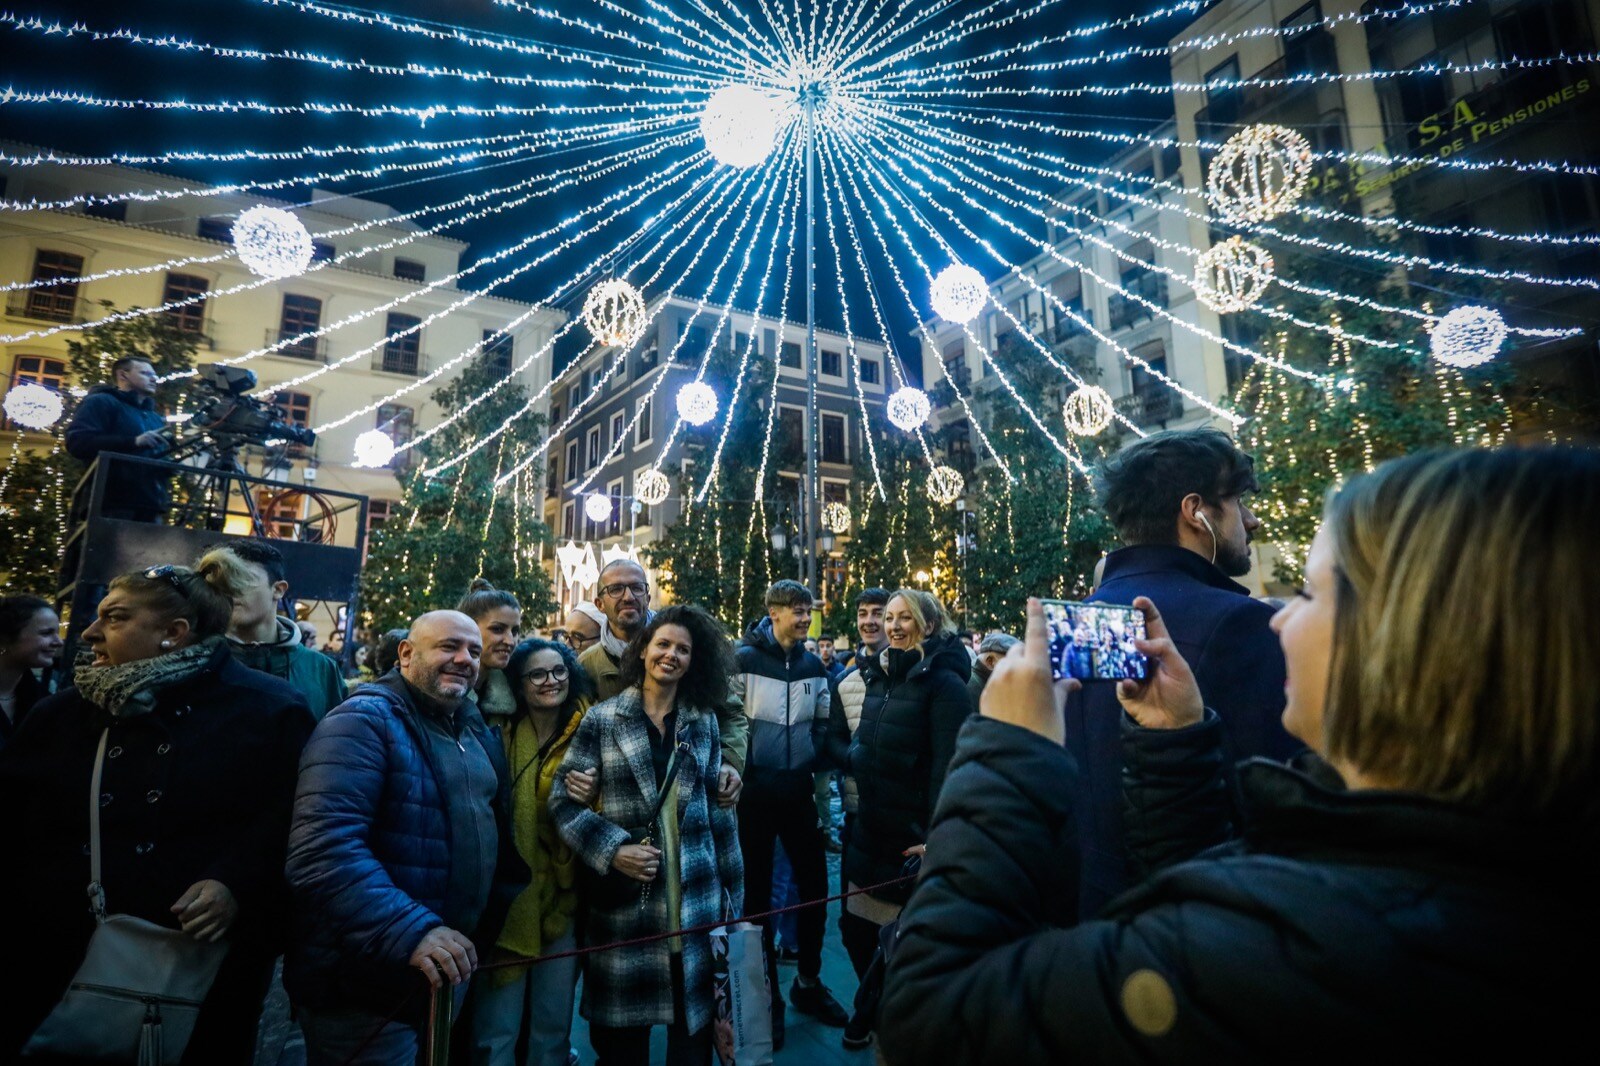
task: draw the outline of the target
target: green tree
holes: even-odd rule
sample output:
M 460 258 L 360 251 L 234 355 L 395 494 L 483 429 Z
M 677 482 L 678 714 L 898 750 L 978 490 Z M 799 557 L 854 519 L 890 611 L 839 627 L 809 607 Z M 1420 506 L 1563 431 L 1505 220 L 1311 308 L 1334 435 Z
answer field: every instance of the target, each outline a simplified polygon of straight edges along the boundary
M 504 386 L 447 428 L 410 451 L 397 512 L 372 536 L 361 580 L 362 614 L 378 630 L 405 626 L 424 611 L 453 606 L 479 576 L 518 596 L 529 619 L 543 618 L 556 609 L 549 578 L 539 563 L 541 549 L 551 546 L 550 534 L 538 515 L 543 492 L 542 464 L 533 464 L 498 490 L 493 482 L 520 458 L 519 442 L 543 439 L 544 418 L 529 413 L 518 417 L 513 428 L 452 469 L 432 479 L 421 472 L 432 464 L 464 453 L 470 445 L 522 409 L 529 397 L 523 385 Z M 497 382 L 501 373 L 480 357 L 432 396 L 447 414 L 454 414 Z

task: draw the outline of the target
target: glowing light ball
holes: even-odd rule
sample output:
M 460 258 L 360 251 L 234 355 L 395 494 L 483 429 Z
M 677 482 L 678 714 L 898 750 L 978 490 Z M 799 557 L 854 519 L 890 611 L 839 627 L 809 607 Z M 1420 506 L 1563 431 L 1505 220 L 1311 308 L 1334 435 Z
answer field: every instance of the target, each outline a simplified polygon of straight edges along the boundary
M 846 504 L 838 502 L 830 502 L 824 506 L 821 516 L 821 523 L 824 530 L 837 534 L 842 534 L 847 532 L 850 526 L 852 516 L 849 508 Z
M 932 469 L 928 475 L 926 484 L 929 495 L 937 503 L 944 505 L 952 503 L 960 497 L 964 490 L 964 480 L 958 471 L 948 466 L 941 465 Z
M 1113 417 L 1113 406 L 1111 397 L 1103 388 L 1093 385 L 1085 385 L 1075 390 L 1068 397 L 1063 406 L 1063 416 L 1067 429 L 1078 436 L 1095 436 L 1109 426 Z
M 356 467 L 374 468 L 386 466 L 393 458 L 396 452 L 395 443 L 387 433 L 378 429 L 372 429 L 359 434 L 354 443 L 354 463 Z
M 655 470 L 649 470 L 635 478 L 635 498 L 641 503 L 652 506 L 659 505 L 667 499 L 670 493 L 670 481 L 665 475 Z
M 1208 174 L 1208 197 L 1215 211 L 1224 218 L 1236 222 L 1264 222 L 1287 212 L 1298 201 L 1310 177 L 1313 155 L 1309 142 L 1297 132 L 1277 124 L 1256 124 L 1242 130 L 1227 141 L 1211 162 Z
M 887 416 L 891 423 L 905 431 L 910 432 L 915 430 L 926 422 L 931 412 L 931 403 L 925 392 L 914 387 L 906 386 L 899 389 L 889 397 L 886 407 Z
M 722 87 L 711 94 L 700 117 L 700 131 L 709 152 L 719 163 L 738 168 L 746 168 L 760 164 L 769 156 L 774 146 L 780 126 L 779 106 L 776 100 L 749 85 L 731 84 Z
M 972 321 L 983 310 L 988 298 L 988 289 L 983 277 L 974 269 L 963 264 L 953 264 L 944 268 L 934 279 L 931 287 L 930 302 L 935 313 L 948 322 L 965 323 Z
M 27 429 L 44 430 L 55 424 L 63 414 L 63 402 L 59 394 L 52 390 L 34 382 L 24 382 L 15 386 L 6 394 L 3 405 L 6 416 L 14 423 Z
M 1504 344 L 1508 331 L 1502 316 L 1494 310 L 1478 306 L 1468 305 L 1455 308 L 1438 320 L 1431 334 L 1431 352 L 1434 358 L 1445 365 L 1460 369 L 1478 366 L 1494 358 Z
M 1200 299 L 1218 313 L 1231 313 L 1245 310 L 1257 303 L 1275 277 L 1273 257 L 1267 251 L 1238 237 L 1234 236 L 1213 246 L 1199 258 L 1195 272 L 1193 286 Z
M 622 347 L 630 346 L 644 335 L 647 317 L 645 301 L 637 288 L 620 279 L 610 279 L 599 283 L 591 289 L 583 304 L 581 317 L 596 341 L 601 344 Z
M 313 252 L 311 236 L 297 217 L 288 210 L 258 205 L 243 212 L 232 227 L 233 240 L 241 262 L 263 278 L 289 278 L 303 273 L 311 263 Z
M 692 425 L 702 425 L 708 422 L 716 415 L 718 408 L 718 399 L 713 389 L 701 382 L 690 382 L 679 390 L 676 397 L 676 404 L 679 416 Z
M 596 523 L 602 523 L 607 521 L 612 517 L 613 511 L 612 500 L 608 495 L 598 494 L 590 494 L 585 498 L 584 507 L 584 512 L 587 518 Z

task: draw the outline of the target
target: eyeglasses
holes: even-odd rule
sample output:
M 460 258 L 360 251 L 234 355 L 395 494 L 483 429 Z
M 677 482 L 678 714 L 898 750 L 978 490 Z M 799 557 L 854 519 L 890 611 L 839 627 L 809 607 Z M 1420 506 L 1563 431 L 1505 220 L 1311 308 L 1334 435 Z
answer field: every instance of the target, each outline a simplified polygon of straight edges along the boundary
M 550 668 L 537 668 L 529 670 L 522 675 L 523 681 L 530 681 L 536 684 L 542 684 L 549 678 L 559 683 L 569 679 L 569 668 L 563 665 Z
M 631 584 L 615 584 L 606 586 L 601 589 L 601 595 L 614 599 L 620 599 L 626 594 L 631 592 L 635 598 L 642 598 L 648 595 L 649 589 L 648 585 L 641 583 L 633 583 Z
M 186 588 L 178 567 L 167 564 L 146 569 L 142 572 L 142 576 L 149 580 L 166 580 L 182 595 L 187 596 Z

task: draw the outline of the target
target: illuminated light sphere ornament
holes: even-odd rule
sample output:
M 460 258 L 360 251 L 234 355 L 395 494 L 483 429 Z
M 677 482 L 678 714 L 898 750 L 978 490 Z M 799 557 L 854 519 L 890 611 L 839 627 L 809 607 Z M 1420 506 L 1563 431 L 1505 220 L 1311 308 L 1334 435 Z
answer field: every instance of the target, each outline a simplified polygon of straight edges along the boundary
M 243 212 L 232 227 L 232 236 L 240 261 L 263 278 L 280 279 L 303 274 L 311 262 L 313 254 L 312 239 L 302 222 L 291 212 L 279 208 L 256 206 Z
M 1222 218 L 1235 222 L 1255 223 L 1267 221 L 1288 212 L 1300 198 L 1310 177 L 1313 155 L 1309 142 L 1296 131 L 1274 124 L 1256 124 L 1243 129 L 1228 140 L 1212 160 L 1208 174 L 1208 197 L 1213 208 Z
M 37 430 L 47 429 L 59 420 L 64 411 L 62 397 L 53 390 L 34 382 L 22 382 L 14 387 L 6 394 L 3 405 L 7 418 L 21 427 Z
M 1502 348 L 1508 333 L 1506 324 L 1498 312 L 1481 306 L 1468 305 L 1455 308 L 1440 318 L 1433 328 L 1430 345 L 1433 357 L 1441 363 L 1457 369 L 1476 367 L 1494 358 Z
M 1096 436 L 1110 425 L 1113 415 L 1112 399 L 1105 389 L 1094 385 L 1083 385 L 1069 395 L 1063 406 L 1063 417 L 1068 431 L 1080 436 Z
M 392 438 L 382 430 L 373 429 L 361 433 L 354 442 L 354 465 L 358 467 L 371 468 L 383 467 L 392 460 L 396 452 L 396 447 Z
M 1193 287 L 1200 299 L 1219 314 L 1243 311 L 1255 305 L 1275 278 L 1273 257 L 1267 251 L 1236 236 L 1214 245 L 1201 256 L 1196 266 Z
M 889 421 L 903 431 L 911 432 L 925 424 L 931 412 L 931 401 L 923 390 L 910 386 L 904 386 L 891 395 L 887 401 L 886 412 Z
M 821 524 L 824 530 L 837 534 L 842 534 L 848 532 L 852 518 L 850 510 L 846 504 L 836 501 L 825 504 L 821 514 Z
M 644 334 L 647 321 L 646 304 L 638 289 L 622 279 L 609 279 L 594 286 L 584 301 L 581 313 L 582 319 L 598 344 L 622 347 L 630 346 Z
M 693 425 L 702 425 L 708 422 L 716 415 L 718 408 L 718 399 L 713 389 L 702 382 L 690 382 L 682 387 L 677 393 L 676 402 L 678 413 L 683 420 Z
M 931 498 L 938 504 L 947 505 L 956 501 L 963 493 L 965 486 L 964 480 L 959 472 L 949 466 L 942 465 L 932 468 L 927 478 L 927 490 Z
M 598 523 L 608 522 L 613 515 L 613 506 L 611 498 L 607 495 L 595 493 L 587 496 L 584 503 L 584 513 L 589 520 Z
M 730 84 L 717 89 L 709 98 L 699 120 L 699 128 L 708 152 L 719 162 L 731 167 L 748 168 L 764 162 L 772 151 L 779 131 L 780 119 L 778 102 L 750 85 Z
M 664 502 L 670 494 L 670 483 L 668 477 L 656 470 L 648 470 L 636 478 L 634 496 L 641 503 L 654 507 Z
M 971 267 L 957 263 L 945 267 L 933 280 L 930 293 L 931 307 L 940 318 L 953 323 L 966 323 L 975 319 L 987 303 L 988 289 L 982 275 Z

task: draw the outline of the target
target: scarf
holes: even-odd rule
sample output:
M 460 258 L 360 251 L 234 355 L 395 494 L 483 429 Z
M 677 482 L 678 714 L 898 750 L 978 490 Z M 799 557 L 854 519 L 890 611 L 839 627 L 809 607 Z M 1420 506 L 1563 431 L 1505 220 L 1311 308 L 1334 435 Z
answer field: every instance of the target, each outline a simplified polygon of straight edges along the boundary
M 166 689 L 189 680 L 203 673 L 225 638 L 214 636 L 175 651 L 154 657 L 113 666 L 77 666 L 74 672 L 74 684 L 81 695 L 114 717 L 123 718 L 146 714 L 153 710 L 159 694 Z
M 615 636 L 608 623 L 601 625 L 601 638 L 602 646 L 613 661 L 620 663 L 630 639 Z M 655 615 L 654 611 L 647 610 L 641 627 L 648 625 Z

